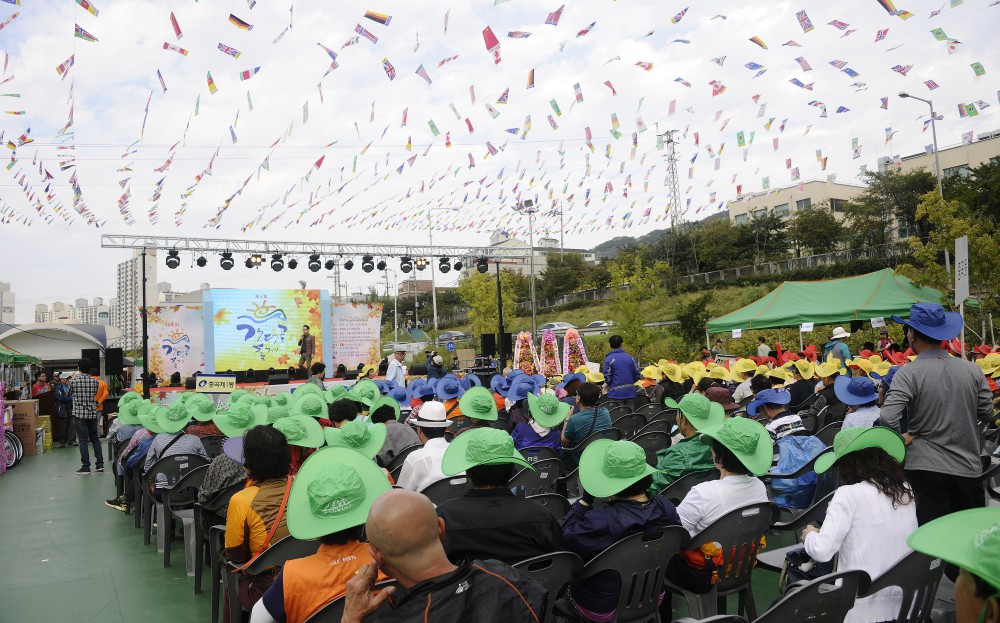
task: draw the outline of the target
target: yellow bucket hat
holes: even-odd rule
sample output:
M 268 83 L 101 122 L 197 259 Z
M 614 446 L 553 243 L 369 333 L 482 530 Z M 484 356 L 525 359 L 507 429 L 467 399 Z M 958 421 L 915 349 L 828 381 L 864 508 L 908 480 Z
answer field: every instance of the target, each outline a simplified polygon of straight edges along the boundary
M 792 362 L 798 373 L 805 379 L 812 379 L 816 373 L 816 367 L 812 362 L 807 359 L 799 359 L 799 360 Z
M 683 375 L 680 367 L 675 363 L 668 362 L 665 360 L 661 360 L 657 364 L 661 372 L 666 378 L 675 383 L 681 383 L 683 380 Z
M 586 372 L 585 375 L 588 382 L 600 385 L 605 382 L 605 376 L 600 372 Z
M 773 379 L 776 379 L 787 382 L 790 378 L 788 373 L 785 369 L 778 367 L 780 368 L 775 368 L 769 371 L 767 375 L 768 376 Z
M 860 358 L 849 361 L 847 365 L 856 367 L 860 369 L 867 375 L 872 371 L 874 367 L 872 363 L 867 359 L 858 357 Z
M 749 359 L 743 358 L 736 361 L 735 363 L 731 368 L 731 372 L 735 374 L 742 374 L 750 372 L 755 372 L 758 365 Z
M 1000 353 L 990 353 L 984 357 L 975 361 L 976 364 L 983 370 L 984 374 L 988 376 L 1000 369 Z
M 884 361 L 879 355 L 872 355 L 867 358 L 869 362 L 871 362 L 873 366 L 876 366 L 880 364 Z
M 880 378 L 884 378 L 892 367 L 894 365 L 890 362 L 886 361 L 882 361 L 874 366 L 872 372 L 869 374 L 877 374 Z
M 770 368 L 769 368 L 765 365 L 759 365 L 756 370 L 756 374 L 766 376 L 770 372 Z
M 663 378 L 663 374 L 659 367 L 654 365 L 651 365 L 646 367 L 641 371 L 641 375 L 643 378 L 650 379 L 657 381 L 661 380 Z
M 710 361 L 705 364 L 706 370 L 710 371 L 719 366 L 719 364 L 713 361 Z
M 839 363 L 828 362 L 816 366 L 816 375 L 820 378 L 825 378 L 833 376 L 839 371 Z
M 723 367 L 718 365 L 710 369 L 708 374 L 709 378 L 717 380 L 727 381 L 727 382 L 732 380 L 730 375 L 728 371 Z

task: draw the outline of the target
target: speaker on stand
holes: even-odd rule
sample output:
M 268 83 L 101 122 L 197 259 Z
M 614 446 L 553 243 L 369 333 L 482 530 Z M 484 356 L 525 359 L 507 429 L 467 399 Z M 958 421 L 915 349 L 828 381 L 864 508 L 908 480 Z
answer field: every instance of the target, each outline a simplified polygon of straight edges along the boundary
M 495 357 L 497 353 L 496 335 L 492 333 L 481 334 L 480 343 L 481 341 L 481 354 L 485 357 Z

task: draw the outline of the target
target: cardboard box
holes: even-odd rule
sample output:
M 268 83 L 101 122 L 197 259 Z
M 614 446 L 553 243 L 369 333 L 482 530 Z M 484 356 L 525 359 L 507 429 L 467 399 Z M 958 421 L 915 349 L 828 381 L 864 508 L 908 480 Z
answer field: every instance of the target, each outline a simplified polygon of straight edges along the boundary
M 25 456 L 36 456 L 36 433 L 38 413 L 38 400 L 25 400 L 23 401 L 13 401 L 6 403 L 12 408 L 12 427 L 14 433 L 22 443 Z

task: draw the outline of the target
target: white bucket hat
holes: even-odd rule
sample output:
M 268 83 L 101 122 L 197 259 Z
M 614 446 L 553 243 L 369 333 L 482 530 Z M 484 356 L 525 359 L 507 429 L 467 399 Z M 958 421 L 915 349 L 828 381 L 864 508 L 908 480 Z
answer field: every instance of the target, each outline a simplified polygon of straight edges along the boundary
M 844 327 L 835 327 L 832 332 L 831 339 L 838 339 L 850 337 L 851 333 L 845 331 Z

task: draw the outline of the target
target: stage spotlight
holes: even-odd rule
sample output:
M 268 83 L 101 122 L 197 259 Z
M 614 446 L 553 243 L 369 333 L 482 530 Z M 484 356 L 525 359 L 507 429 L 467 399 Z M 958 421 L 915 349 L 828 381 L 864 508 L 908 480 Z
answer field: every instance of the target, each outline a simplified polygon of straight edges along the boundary
M 245 261 L 245 267 L 249 269 L 255 267 L 251 258 L 248 257 Z
M 313 272 L 317 272 L 320 270 L 321 266 L 320 258 L 319 254 L 310 254 L 308 264 L 308 269 Z
M 438 268 L 441 273 L 444 274 L 448 273 L 451 269 L 449 262 L 449 257 L 440 257 L 439 264 Z
M 297 268 L 298 263 L 296 259 L 294 258 L 289 259 L 289 260 L 287 264 L 288 269 L 293 270 Z
M 349 271 L 353 268 L 354 264 L 353 260 L 349 259 L 343 265 L 344 269 Z
M 227 271 L 232 269 L 234 266 L 234 261 L 233 256 L 231 252 L 224 252 L 221 254 L 220 265 L 222 269 Z
M 362 257 L 362 270 L 367 273 L 371 273 L 375 268 L 373 256 L 367 255 Z
M 250 255 L 249 260 L 254 267 L 259 267 L 263 262 L 263 257 L 259 254 L 255 253 Z
M 383 260 L 379 260 L 379 261 L 376 265 L 376 267 L 378 271 L 382 271 L 386 270 L 387 265 L 385 261 Z
M 172 249 L 167 252 L 166 262 L 166 266 L 171 269 L 175 269 L 179 267 L 180 260 L 178 250 Z
M 454 268 L 456 271 L 460 271 L 462 269 L 463 265 L 462 261 L 456 261 L 454 264 Z
M 196 260 L 196 265 L 199 267 L 205 267 L 207 264 L 207 259 L 203 256 L 199 256 Z
M 477 260 L 476 267 L 479 273 L 483 274 L 487 273 L 489 269 L 488 260 L 485 258 L 481 258 Z
M 270 262 L 271 268 L 274 272 L 280 272 L 284 267 L 284 261 L 281 254 L 273 254 Z
M 415 264 L 418 271 L 423 271 L 426 267 L 428 263 L 426 259 L 421 257 L 416 260 Z
M 401 257 L 400 268 L 401 272 L 406 273 L 410 273 L 413 269 L 413 263 L 412 259 L 408 256 Z
M 324 266 L 325 266 L 326 270 L 333 270 L 333 269 L 336 265 L 336 263 L 331 259 L 330 259 L 325 262 Z

